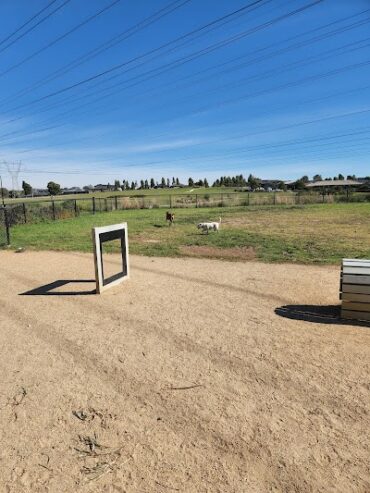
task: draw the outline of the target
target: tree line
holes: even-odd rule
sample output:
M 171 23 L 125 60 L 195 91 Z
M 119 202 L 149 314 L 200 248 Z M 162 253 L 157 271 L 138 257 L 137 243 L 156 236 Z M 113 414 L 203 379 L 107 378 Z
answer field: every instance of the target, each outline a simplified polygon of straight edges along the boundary
M 166 178 L 163 176 L 159 182 L 153 178 L 137 181 L 122 180 L 116 179 L 113 185 L 109 184 L 103 186 L 110 190 L 120 191 L 135 190 L 146 190 L 160 188 L 187 187 L 203 187 L 208 188 L 209 184 L 207 178 L 196 180 L 189 176 L 186 184 L 182 184 L 178 177 Z M 261 186 L 262 180 L 250 173 L 247 179 L 241 174 L 233 176 L 222 176 L 213 182 L 212 187 L 228 187 L 243 188 L 248 187 L 252 190 L 258 190 Z M 312 179 L 314 182 L 330 180 L 356 180 L 356 175 L 347 175 L 346 177 L 340 173 L 336 176 L 332 177 L 323 178 L 321 174 L 315 174 Z M 48 181 L 47 188 L 49 195 L 55 196 L 61 193 L 61 185 L 52 181 Z M 310 179 L 306 174 L 290 185 L 297 190 L 303 190 Z M 33 187 L 24 180 L 22 183 L 22 189 L 25 196 L 30 196 L 33 192 Z M 5 187 L 0 190 L 2 197 L 17 197 L 17 191 L 8 191 Z M 282 190 L 286 190 L 288 186 L 282 181 L 277 181 L 277 187 Z M 86 191 L 94 189 L 92 185 L 82 187 Z M 370 176 L 365 178 L 370 180 Z

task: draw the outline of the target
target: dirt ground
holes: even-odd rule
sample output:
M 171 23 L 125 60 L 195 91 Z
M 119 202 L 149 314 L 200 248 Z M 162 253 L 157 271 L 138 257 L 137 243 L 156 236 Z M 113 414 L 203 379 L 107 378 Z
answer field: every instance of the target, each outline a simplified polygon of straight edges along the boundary
M 309 492 L 364 493 L 370 491 L 370 326 L 341 324 L 337 317 L 339 267 L 264 264 L 256 262 L 239 263 L 202 259 L 131 258 L 131 280 L 98 296 L 89 293 L 93 271 L 91 254 L 44 252 L 0 252 L 0 492 L 100 492 L 252 492 Z M 119 257 L 108 256 L 112 269 Z

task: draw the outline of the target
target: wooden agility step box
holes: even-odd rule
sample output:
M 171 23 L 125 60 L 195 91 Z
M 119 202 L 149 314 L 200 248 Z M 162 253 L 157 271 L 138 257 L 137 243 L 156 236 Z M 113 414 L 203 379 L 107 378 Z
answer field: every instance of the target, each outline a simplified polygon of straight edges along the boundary
M 342 300 L 341 313 L 341 317 L 347 319 L 365 320 L 370 322 L 370 260 L 350 259 L 342 259 L 340 290 L 340 299 Z

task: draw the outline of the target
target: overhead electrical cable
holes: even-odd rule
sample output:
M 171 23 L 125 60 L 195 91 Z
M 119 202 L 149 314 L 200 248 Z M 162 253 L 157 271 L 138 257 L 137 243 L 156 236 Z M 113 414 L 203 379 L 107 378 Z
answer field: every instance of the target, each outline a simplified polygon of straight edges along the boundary
M 49 12 L 46 16 L 41 19 L 34 25 L 22 33 L 17 37 L 8 43 L 5 47 L 1 48 L 0 49 L 0 54 L 25 36 L 32 31 L 37 27 L 44 22 L 70 2 L 72 0 L 65 0 L 65 1 L 51 12 Z
M 1 40 L 0 41 L 0 46 L 10 39 L 12 37 L 15 35 L 30 23 L 36 18 L 49 8 L 53 4 L 58 0 L 52 0 L 52 1 L 48 3 L 48 4 L 35 14 L 29 19 L 14 31 Z
M 32 54 L 24 58 L 20 61 L 14 64 L 5 70 L 0 73 L 0 77 L 4 76 L 13 70 L 21 66 L 25 63 L 31 60 L 36 56 L 53 46 L 90 22 L 94 20 L 102 14 L 109 10 L 114 6 L 122 0 L 115 0 L 108 5 L 94 14 L 88 17 L 69 30 L 46 45 L 32 53 Z
M 358 22 L 328 32 L 309 39 L 302 42 L 287 46 L 285 49 L 276 51 L 268 54 L 267 57 L 258 57 L 248 61 L 245 65 L 248 65 L 262 61 L 273 56 L 276 56 L 300 47 L 310 45 L 310 44 L 335 35 L 341 34 L 349 29 L 353 29 L 358 27 Z M 57 103 L 54 103 L 39 110 L 35 113 L 42 113 L 48 111 L 57 107 L 61 104 L 70 104 L 90 97 L 97 93 L 113 88 L 123 83 L 127 83 L 137 79 L 137 78 L 154 72 L 154 77 L 157 75 L 155 71 L 164 66 L 142 73 L 125 81 L 119 83 L 82 96 L 78 96 L 73 98 L 68 97 Z M 304 36 L 330 26 L 357 16 L 357 14 L 330 23 L 325 25 L 289 38 L 277 44 L 285 43 L 300 36 Z M 137 84 L 132 84 L 119 91 L 115 91 L 102 97 L 89 102 L 90 105 L 112 95 L 134 86 Z M 3 123 L 2 125 L 12 123 L 27 117 L 21 116 L 9 120 Z M 214 68 L 224 65 L 229 62 L 223 62 L 210 68 Z M 256 51 L 262 51 L 274 45 L 269 45 L 266 47 L 262 48 Z M 79 105 L 71 111 L 84 107 L 84 105 Z M 142 79 L 137 83 L 145 82 L 149 77 Z M 369 18 L 364 22 L 370 22 Z M 361 14 L 368 11 L 368 10 L 361 12 Z M 106 111 L 106 106 L 104 106 L 104 111 Z M 190 77 L 189 76 L 184 78 L 186 79 Z M 68 113 L 69 115 L 71 110 L 70 109 Z M 179 87 L 185 87 L 180 85 Z
M 73 84 L 69 85 L 33 100 L 27 103 L 22 104 L 12 109 L 11 111 L 15 111 L 21 108 L 27 107 L 55 96 L 64 93 L 98 79 L 111 73 L 116 71 L 133 62 L 141 59 L 153 53 L 162 49 L 172 43 L 177 42 L 185 37 L 190 35 L 192 33 L 188 33 L 176 39 L 140 55 L 113 66 L 103 71 L 81 80 Z M 267 26 L 301 12 L 309 8 L 317 5 L 323 2 L 323 0 L 315 0 L 302 7 L 270 21 L 264 24 L 263 27 L 267 27 Z M 213 50 L 241 39 L 250 33 L 249 29 L 246 34 L 245 32 L 233 37 L 227 41 L 222 42 L 222 44 L 218 43 L 213 48 Z M 257 0 L 249 5 L 261 2 L 260 1 L 262 0 Z
M 247 99 L 271 93 L 289 87 L 299 86 L 299 85 L 329 77 L 357 68 L 369 65 L 370 61 L 369 60 L 356 64 L 352 64 L 332 70 L 327 72 L 321 73 L 306 77 L 297 81 L 289 82 L 282 85 L 260 91 L 250 93 L 238 99 Z M 25 135 L 34 134 L 38 132 L 42 133 L 65 125 L 64 123 L 50 126 L 39 129 L 33 129 L 25 132 L 20 130 L 16 130 L 0 135 L 0 142 L 7 138 L 18 134 Z M 56 121 L 61 120 L 65 114 L 70 114 L 70 110 L 65 111 L 67 112 L 62 113 Z M 224 103 L 222 102 L 217 102 L 214 106 L 217 108 Z M 192 114 L 197 114 L 203 111 L 202 109 L 197 109 Z M 43 123 L 48 123 L 56 119 L 52 118 L 44 121 Z M 207 110 L 212 109 L 212 105 L 207 106 Z M 229 104 L 230 100 L 225 100 L 225 104 Z M 343 47 L 340 47 L 333 50 L 339 50 Z M 86 107 L 85 103 L 82 107 Z M 105 107 L 103 111 L 107 111 Z M 88 107 L 88 114 L 90 110 Z
M 316 5 L 318 3 L 322 1 L 323 0 L 318 0 L 314 2 L 301 8 L 294 11 L 292 11 L 288 13 L 283 16 L 281 16 L 259 26 L 253 29 L 254 33 L 256 29 L 260 29 L 261 27 L 265 27 L 281 20 L 294 14 L 300 13 L 303 9 L 304 10 L 310 6 Z M 10 123 L 18 120 L 23 118 L 25 118 L 21 116 L 21 117 L 14 118 L 4 123 Z M 202 54 L 203 53 L 209 49 L 209 47 L 205 50 L 201 50 Z M 214 47 L 214 45 L 211 45 L 212 50 Z M 246 32 L 250 33 L 250 29 Z M 200 54 L 196 51 L 196 55 Z M 218 45 L 219 47 L 219 43 L 215 43 Z M 202 29 L 201 27 L 197 30 Z M 227 14 L 230 15 L 232 14 Z
M 122 42 L 143 29 L 160 20 L 164 17 L 193 0 L 182 0 L 179 5 L 179 0 L 175 0 L 150 16 L 144 19 L 130 28 L 123 31 L 109 40 L 57 70 L 45 78 L 41 79 L 34 84 L 18 92 L 11 97 L 11 100 L 22 95 L 24 95 L 32 91 L 36 88 L 40 87 L 64 74 L 103 53 L 114 46 Z M 202 26 L 202 30 L 208 28 L 237 14 L 242 14 L 244 10 L 250 7 L 250 4 L 247 5 L 222 17 L 210 22 L 204 26 Z M 257 3 L 272 0 L 259 0 Z M 4 103 L 3 99 L 0 103 Z

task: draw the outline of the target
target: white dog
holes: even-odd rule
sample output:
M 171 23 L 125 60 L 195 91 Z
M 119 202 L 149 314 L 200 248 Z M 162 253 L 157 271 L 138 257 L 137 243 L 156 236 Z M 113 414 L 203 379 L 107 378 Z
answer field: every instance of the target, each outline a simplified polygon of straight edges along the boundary
M 209 222 L 199 223 L 197 226 L 198 229 L 202 229 L 203 232 L 207 232 L 208 235 L 209 231 L 219 231 L 221 223 L 221 216 L 219 219 L 219 222 Z

